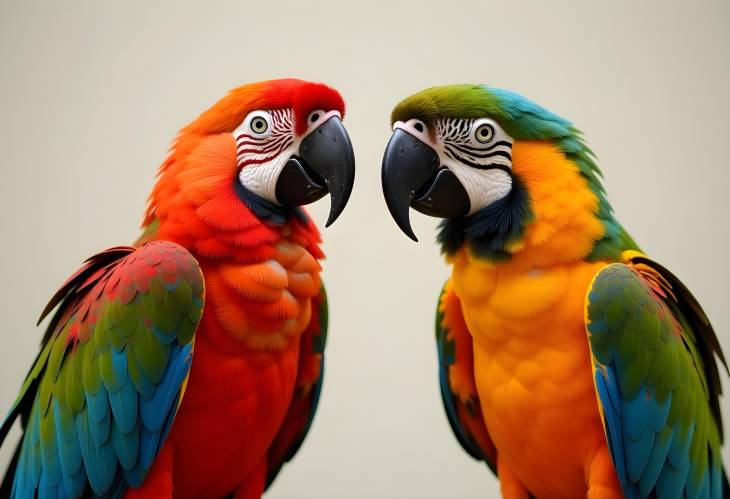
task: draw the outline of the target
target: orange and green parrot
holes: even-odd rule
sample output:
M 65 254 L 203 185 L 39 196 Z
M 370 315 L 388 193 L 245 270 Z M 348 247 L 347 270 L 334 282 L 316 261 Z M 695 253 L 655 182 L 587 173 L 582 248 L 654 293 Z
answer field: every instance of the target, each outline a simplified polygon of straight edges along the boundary
M 724 498 L 730 497 L 721 457 L 722 421 L 718 399 L 721 392 L 717 359 L 726 367 L 718 340 L 703 310 L 687 288 L 666 268 L 645 256 L 612 214 L 593 154 L 573 124 L 513 92 L 469 84 L 430 88 L 405 99 L 392 111 L 393 134 L 385 152 L 382 168 L 383 193 L 393 219 L 406 234 L 416 240 L 409 221 L 409 207 L 442 219 L 437 238 L 452 272 L 437 301 L 436 328 L 440 390 L 448 420 L 458 441 L 471 456 L 486 463 L 499 478 L 503 497 L 510 499 Z
M 330 225 L 343 210 L 353 187 L 355 168 L 352 146 L 342 123 L 345 103 L 338 92 L 322 84 L 282 78 L 238 87 L 180 131 L 160 170 L 143 224 L 144 233 L 133 247 L 115 247 L 91 257 L 54 295 L 40 319 L 55 310 L 44 337 L 42 348 L 0 430 L 0 443 L 17 418 L 25 431 L 1 486 L 0 497 L 28 498 L 124 497 L 131 498 L 258 498 L 297 451 L 311 425 L 322 387 L 327 319 L 327 299 L 320 280 L 320 238 L 317 228 L 300 206 L 331 194 Z

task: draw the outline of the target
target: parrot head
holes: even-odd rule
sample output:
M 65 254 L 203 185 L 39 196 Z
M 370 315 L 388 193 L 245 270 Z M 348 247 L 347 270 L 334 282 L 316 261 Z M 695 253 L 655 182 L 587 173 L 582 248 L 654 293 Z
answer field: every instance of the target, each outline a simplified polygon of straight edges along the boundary
M 292 213 L 308 223 L 306 216 L 298 207 L 311 203 L 328 194 L 332 197 L 327 227 L 342 213 L 353 188 L 355 169 L 352 145 L 342 122 L 345 110 L 344 101 L 337 91 L 323 84 L 293 79 L 281 79 L 249 84 L 236 88 L 182 130 L 173 144 L 170 154 L 161 167 L 143 225 L 156 231 L 156 236 L 178 241 L 190 247 L 199 244 L 202 254 L 226 253 L 224 246 L 243 246 L 272 233 L 272 227 L 285 225 Z M 258 225 L 258 221 L 267 226 L 255 234 L 243 235 Z
M 596 254 L 617 250 L 631 240 L 614 219 L 600 182 L 600 173 L 591 152 L 571 123 L 517 94 L 481 85 L 464 84 L 430 88 L 406 98 L 394 108 L 391 118 L 393 133 L 385 152 L 382 167 L 382 182 L 385 199 L 392 217 L 405 234 L 417 241 L 408 217 L 410 207 L 430 216 L 443 218 L 438 238 L 444 252 L 449 256 L 466 245 L 472 254 L 491 260 L 506 259 L 531 248 L 545 260 L 558 253 L 562 257 L 581 258 L 595 250 Z

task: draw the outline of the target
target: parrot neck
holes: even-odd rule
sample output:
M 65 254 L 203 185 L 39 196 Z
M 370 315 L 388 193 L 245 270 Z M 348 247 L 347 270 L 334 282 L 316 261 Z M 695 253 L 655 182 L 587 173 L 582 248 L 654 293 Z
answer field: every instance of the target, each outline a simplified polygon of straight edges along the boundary
M 470 216 L 457 220 L 448 220 L 443 223 L 439 237 L 443 252 L 450 258 L 462 247 L 470 257 L 491 265 L 506 261 L 523 262 L 529 269 L 582 260 L 599 260 L 618 261 L 623 250 L 639 249 L 612 215 L 612 211 L 596 175 L 597 168 L 585 151 L 566 153 L 556 144 L 546 141 L 517 141 L 513 147 L 513 189 L 507 197 Z M 591 161 L 587 165 L 580 162 Z
M 278 224 L 260 221 L 239 230 L 212 230 L 208 228 L 203 230 L 198 221 L 180 224 L 177 220 L 166 218 L 155 218 L 150 222 L 143 226 L 143 233 L 133 246 L 138 246 L 156 240 L 165 240 L 177 243 L 184 247 L 202 262 L 206 260 L 215 261 L 228 261 L 248 264 L 269 260 L 282 242 L 289 242 L 303 247 L 316 259 L 325 258 L 319 246 L 321 240 L 318 230 L 304 210 L 299 208 L 290 213 Z
M 286 223 L 290 217 L 295 217 L 307 225 L 309 218 L 305 211 L 300 207 L 286 207 L 272 202 L 264 198 L 249 190 L 236 180 L 233 187 L 238 197 L 256 217 L 273 225 L 280 226 Z
M 288 209 L 266 200 L 244 188 L 238 180 L 238 169 L 235 141 L 230 133 L 200 136 L 185 134 L 178 139 L 173 150 L 161 167 L 159 176 L 152 193 L 143 225 L 144 232 L 137 245 L 153 240 L 167 240 L 180 244 L 200 260 L 224 260 L 248 263 L 270 259 L 278 242 L 288 240 L 303 247 L 317 259 L 323 256 L 318 246 L 321 240 L 317 229 L 302 208 Z
M 312 314 L 311 299 L 320 293 L 319 260 L 324 257 L 319 245 L 321 241 L 317 228 L 302 209 L 287 209 L 254 194 L 240 185 L 236 143 L 231 133 L 198 134 L 185 129 L 162 166 L 151 196 L 143 225 L 144 231 L 137 245 L 156 240 L 167 240 L 183 246 L 197 259 L 204 276 L 207 297 L 199 331 L 200 346 L 209 345 L 228 355 L 248 355 L 252 352 L 280 352 L 298 347 L 298 339 L 309 323 Z
M 437 239 L 442 245 L 442 253 L 450 255 L 466 244 L 473 254 L 490 261 L 503 261 L 511 258 L 510 247 L 519 241 L 527 224 L 533 217 L 529 195 L 522 180 L 517 176 L 513 176 L 512 188 L 507 196 L 468 216 L 443 220 L 439 226 L 439 231 Z

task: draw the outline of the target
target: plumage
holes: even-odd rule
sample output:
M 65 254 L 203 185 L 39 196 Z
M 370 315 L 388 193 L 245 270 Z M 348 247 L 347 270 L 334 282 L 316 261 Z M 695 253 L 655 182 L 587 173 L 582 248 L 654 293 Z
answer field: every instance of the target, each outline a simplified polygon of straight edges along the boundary
M 601 173 L 581 134 L 570 122 L 512 92 L 477 84 L 429 88 L 402 101 L 391 113 L 395 131 L 383 161 L 384 194 L 395 220 L 408 235 L 403 203 L 432 215 L 443 216 L 438 241 L 453 270 L 440 296 L 435 324 L 441 396 L 450 426 L 463 449 L 498 475 L 505 498 L 546 497 L 635 498 L 730 497 L 721 459 L 722 421 L 718 400 L 721 393 L 718 361 L 726 368 L 719 342 L 698 302 L 676 276 L 643 254 L 614 216 L 601 183 Z M 453 138 L 439 133 L 445 120 L 472 137 L 458 146 L 476 151 L 492 146 L 476 137 L 477 125 L 485 122 L 501 130 L 512 163 L 496 165 L 508 174 L 508 191 L 484 206 L 473 185 L 450 194 L 465 197 L 470 210 L 455 216 L 437 201 L 448 197 L 435 180 L 434 166 L 412 163 L 399 149 L 405 133 L 417 139 L 408 143 L 423 156 L 439 162 L 435 172 L 452 171 L 460 183 L 473 183 L 483 189 L 505 188 L 494 183 L 501 177 L 473 174 L 468 168 L 487 170 L 495 165 L 467 163 L 451 154 Z
M 722 475 L 720 448 L 722 421 L 715 418 L 710 407 L 702 399 L 709 396 L 716 398 L 719 393 L 708 392 L 704 372 L 695 370 L 704 363 L 696 348 L 693 330 L 686 327 L 688 320 L 684 314 L 692 314 L 696 311 L 680 304 L 696 301 L 683 288 L 673 289 L 670 283 L 678 280 L 665 269 L 657 266 L 643 255 L 627 253 L 626 262 L 608 265 L 595 276 L 587 300 L 587 327 L 597 375 L 605 387 L 599 394 L 602 407 L 607 405 L 607 392 L 614 391 L 614 409 L 604 415 L 604 419 L 621 419 L 622 431 L 617 431 L 618 424 L 609 425 L 608 439 L 623 439 L 623 452 L 614 452 L 614 460 L 625 461 L 626 473 L 618 474 L 627 496 L 640 497 L 644 472 L 651 474 L 642 487 L 646 490 L 649 483 L 656 483 L 657 491 L 685 491 L 687 497 L 698 497 L 706 483 L 716 482 L 715 474 Z M 673 363 L 680 376 L 665 379 L 666 363 Z M 706 497 L 722 497 L 722 490 L 712 490 L 708 487 Z M 607 318 L 612 313 L 621 314 L 623 321 L 612 321 Z M 635 338 L 633 345 L 623 346 L 629 335 Z M 666 427 L 667 434 L 663 439 L 658 436 Z M 615 376 L 609 376 L 607 371 L 615 371 Z
M 139 442 L 137 403 L 142 394 L 136 390 L 127 373 L 127 349 L 137 337 L 144 336 L 156 342 L 153 330 L 160 322 L 161 316 L 142 312 L 144 297 L 169 274 L 177 282 L 185 281 L 193 293 L 190 301 L 183 305 L 167 308 L 165 319 L 176 324 L 175 332 L 184 330 L 179 326 L 186 323 L 196 326 L 203 308 L 203 280 L 197 263 L 188 252 L 173 243 L 155 242 L 139 248 L 117 248 L 90 258 L 84 267 L 61 288 L 65 294 L 54 297 L 59 306 L 47 335 L 47 356 L 41 355 L 31 371 L 29 379 L 4 423 L 0 434 L 3 438 L 17 415 L 25 419 L 24 408 L 30 403 L 30 426 L 18 451 L 20 468 L 37 466 L 36 453 L 40 454 L 40 488 L 62 485 L 65 496 L 76 497 L 83 489 L 100 495 L 108 492 L 116 474 L 121 472 L 117 463 L 132 465 Z M 139 327 L 114 349 L 106 338 L 111 327 L 99 328 L 99 324 L 114 322 L 131 308 L 140 319 Z M 28 489 L 33 491 L 36 471 L 26 470 L 13 476 L 8 474 L 3 484 L 4 494 L 13 489 L 18 497 L 26 497 Z M 177 336 L 175 349 L 190 343 L 193 335 Z M 171 399 L 158 409 L 165 413 L 177 410 L 177 404 Z M 78 333 L 85 328 L 102 333 L 83 336 Z M 181 383 L 179 379 L 174 392 L 177 399 Z M 93 358 L 94 362 L 86 363 L 80 368 L 84 358 Z M 32 445 L 39 433 L 40 448 Z M 189 350 L 183 361 L 189 367 Z M 128 297 L 125 304 L 120 301 L 121 297 Z
M 37 359 L 0 430 L 0 443 L 18 415 L 26 431 L 0 488 L 1 497 L 172 497 L 225 497 L 258 498 L 298 450 L 311 425 L 322 387 L 327 326 L 327 299 L 319 277 L 321 253 L 319 232 L 302 208 L 266 196 L 274 186 L 243 185 L 242 168 L 268 168 L 270 173 L 258 177 L 278 182 L 276 167 L 295 168 L 285 179 L 301 183 L 297 168 L 327 184 L 310 187 L 320 197 L 329 191 L 340 212 L 350 193 L 354 171 L 351 144 L 340 122 L 345 106 L 338 92 L 324 85 L 288 79 L 245 85 L 234 90 L 180 132 L 159 172 L 144 221 L 142 235 L 133 247 L 113 247 L 92 257 L 53 295 L 40 320 L 54 311 Z M 271 162 L 249 166 L 236 150 L 236 133 L 255 133 L 247 128 L 251 113 L 261 116 L 277 113 L 290 118 L 280 132 L 287 137 L 288 148 L 277 153 Z M 314 143 L 307 135 L 325 136 L 315 158 L 296 149 L 298 143 Z M 283 141 L 269 145 L 264 133 L 249 139 L 270 151 Z

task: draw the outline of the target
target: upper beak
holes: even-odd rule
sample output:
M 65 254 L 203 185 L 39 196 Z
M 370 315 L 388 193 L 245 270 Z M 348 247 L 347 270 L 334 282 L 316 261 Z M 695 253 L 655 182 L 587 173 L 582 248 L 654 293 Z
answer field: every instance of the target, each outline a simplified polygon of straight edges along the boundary
M 382 167 L 382 183 L 385 200 L 391 214 L 397 224 L 408 237 L 417 241 L 409 220 L 409 208 L 412 207 L 425 214 L 436 217 L 449 218 L 465 215 L 469 212 L 470 204 L 468 194 L 452 171 L 441 166 L 438 153 L 426 143 L 400 128 L 395 130 L 385 150 Z
M 291 206 L 299 206 L 316 201 L 329 192 L 331 196 L 331 207 L 326 226 L 332 225 L 344 209 L 350 196 L 354 184 L 355 170 L 354 152 L 348 135 L 339 117 L 332 116 L 303 139 L 299 148 L 299 154 L 288 161 L 278 178 L 275 191 L 276 198 L 280 203 Z

